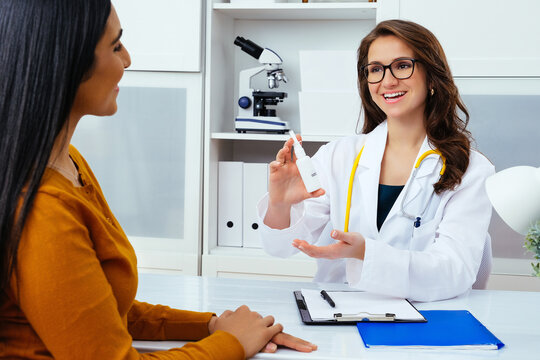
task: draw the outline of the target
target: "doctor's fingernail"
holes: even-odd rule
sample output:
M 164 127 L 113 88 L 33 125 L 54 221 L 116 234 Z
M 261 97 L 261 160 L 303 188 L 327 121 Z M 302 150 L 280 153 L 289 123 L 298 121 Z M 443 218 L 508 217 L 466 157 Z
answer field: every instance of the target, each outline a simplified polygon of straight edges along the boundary
M 336 237 L 337 235 L 337 231 L 335 230 L 334 229 L 331 233 L 331 237 Z

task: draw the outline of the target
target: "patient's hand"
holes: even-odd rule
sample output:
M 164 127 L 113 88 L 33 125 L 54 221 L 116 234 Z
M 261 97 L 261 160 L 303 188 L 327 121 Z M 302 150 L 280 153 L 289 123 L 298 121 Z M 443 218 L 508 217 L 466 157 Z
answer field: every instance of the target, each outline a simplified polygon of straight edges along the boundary
M 283 346 L 295 350 L 302 352 L 311 352 L 317 350 L 317 345 L 311 343 L 307 341 L 293 336 L 287 333 L 281 332 L 274 336 L 271 340 L 262 351 L 263 352 L 272 353 L 276 351 L 278 346 Z
M 211 334 L 218 330 L 227 331 L 236 337 L 242 345 L 248 358 L 253 356 L 258 351 L 274 353 L 278 346 L 282 346 L 303 352 L 310 352 L 317 349 L 317 346 L 304 340 L 282 332 L 283 328 L 280 324 L 274 324 L 274 318 L 270 316 L 263 317 L 259 314 L 250 310 L 247 306 L 243 305 L 235 311 L 226 310 L 220 317 L 213 316 L 208 323 L 208 329 Z M 268 336 L 266 342 L 260 343 L 264 336 Z

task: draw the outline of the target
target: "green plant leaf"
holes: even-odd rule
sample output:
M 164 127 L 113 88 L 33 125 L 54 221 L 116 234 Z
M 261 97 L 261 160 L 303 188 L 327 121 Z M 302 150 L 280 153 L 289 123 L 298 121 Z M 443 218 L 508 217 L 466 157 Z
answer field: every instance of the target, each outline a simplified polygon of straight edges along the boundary
M 530 228 L 525 238 L 524 247 L 530 252 L 534 254 L 534 259 L 540 259 L 540 220 L 533 224 Z M 533 270 L 533 275 L 540 277 L 540 263 L 531 263 Z

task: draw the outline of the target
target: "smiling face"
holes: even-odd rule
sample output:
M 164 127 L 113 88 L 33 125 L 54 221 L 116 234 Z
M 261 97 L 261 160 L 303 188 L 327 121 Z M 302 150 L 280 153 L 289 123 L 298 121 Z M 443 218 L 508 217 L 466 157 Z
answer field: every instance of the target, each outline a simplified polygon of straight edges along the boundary
M 426 75 L 421 63 L 415 62 L 414 71 L 410 78 L 400 80 L 395 78 L 388 68 L 382 81 L 374 84 L 369 84 L 370 95 L 379 108 L 385 113 L 389 121 L 395 119 L 401 121 L 423 121 L 425 104 L 427 94 Z M 377 63 L 383 65 L 388 65 L 397 59 L 406 58 L 415 58 L 415 54 L 407 44 L 398 38 L 392 35 L 379 37 L 371 43 L 368 53 L 368 63 L 372 64 Z
M 119 91 L 118 84 L 123 75 L 124 71 L 131 63 L 129 54 L 120 41 L 122 31 L 119 19 L 114 8 L 115 7 L 111 7 L 111 11 L 102 37 L 96 46 L 94 62 L 90 71 L 89 77 L 82 82 L 79 86 L 71 112 L 72 115 L 79 118 L 85 115 L 105 116 L 114 114 L 117 109 L 116 99 Z

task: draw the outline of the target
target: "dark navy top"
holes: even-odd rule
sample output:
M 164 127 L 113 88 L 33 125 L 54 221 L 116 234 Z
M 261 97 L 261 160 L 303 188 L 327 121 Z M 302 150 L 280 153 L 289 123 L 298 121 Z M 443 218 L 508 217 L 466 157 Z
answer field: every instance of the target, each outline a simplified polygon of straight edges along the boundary
M 381 227 L 389 212 L 403 188 L 404 188 L 404 185 L 400 186 L 388 185 L 379 184 L 378 195 L 377 218 L 377 227 L 379 231 Z

